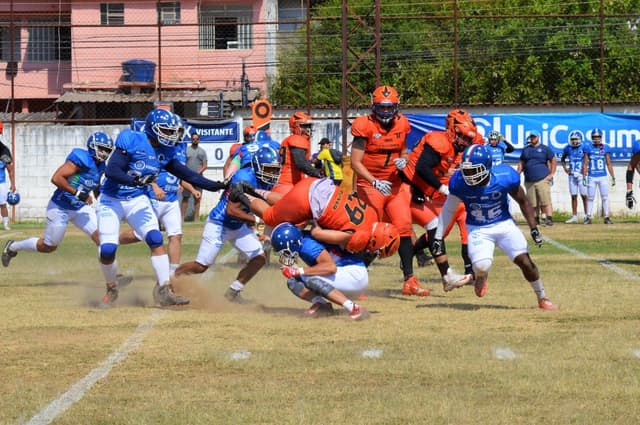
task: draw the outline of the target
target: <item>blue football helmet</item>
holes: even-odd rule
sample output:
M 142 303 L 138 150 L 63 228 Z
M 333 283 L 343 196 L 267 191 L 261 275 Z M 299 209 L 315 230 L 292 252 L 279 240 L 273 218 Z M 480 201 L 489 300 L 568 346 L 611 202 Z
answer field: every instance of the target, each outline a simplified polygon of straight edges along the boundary
M 275 185 L 277 183 L 280 173 L 281 166 L 279 154 L 276 150 L 269 146 L 262 146 L 254 153 L 251 164 L 257 178 L 264 183 L 271 186 Z
M 591 131 L 591 139 L 594 145 L 600 145 L 602 144 L 603 132 L 600 128 L 596 128 Z
M 569 144 L 574 147 L 577 147 L 581 145 L 583 141 L 583 136 L 581 132 L 576 130 L 573 130 L 569 135 Z
M 165 109 L 155 109 L 146 115 L 144 130 L 148 137 L 157 142 L 163 145 L 171 147 L 175 146 L 180 140 L 179 124 L 175 114 Z
M 8 192 L 7 197 L 7 203 L 10 205 L 17 205 L 20 201 L 20 196 L 18 192 Z
M 91 156 L 98 162 L 103 162 L 107 160 L 111 155 L 113 151 L 115 146 L 113 141 L 110 136 L 103 132 L 94 132 L 87 140 L 87 149 Z
M 279 262 L 286 266 L 294 265 L 302 247 L 303 234 L 297 227 L 290 223 L 285 222 L 278 225 L 272 230 L 271 237 L 272 248 L 279 256 Z
M 489 132 L 488 136 L 488 140 L 489 142 L 494 141 L 499 141 L 501 137 L 501 136 L 500 132 L 496 130 L 493 130 Z
M 476 186 L 480 184 L 488 178 L 492 165 L 492 157 L 488 148 L 483 145 L 474 144 L 466 148 L 463 153 L 461 165 L 460 167 L 465 183 L 470 186 Z

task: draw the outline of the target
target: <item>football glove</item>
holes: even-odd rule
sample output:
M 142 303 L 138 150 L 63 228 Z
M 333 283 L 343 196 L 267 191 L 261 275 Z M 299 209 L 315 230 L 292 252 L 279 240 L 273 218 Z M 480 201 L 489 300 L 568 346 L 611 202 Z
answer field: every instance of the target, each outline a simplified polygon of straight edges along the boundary
M 407 160 L 404 158 L 395 158 L 393 162 L 397 169 L 401 171 L 402 170 L 406 167 L 407 163 Z
M 541 247 L 543 244 L 543 239 L 541 234 L 537 227 L 534 227 L 530 232 L 532 238 L 534 242 L 537 247 Z
M 390 182 L 386 180 L 374 180 L 372 183 L 373 187 L 379 191 L 379 192 L 385 196 L 387 196 L 391 194 L 392 193 L 391 182 Z
M 612 176 L 610 179 L 610 183 L 612 187 L 615 187 L 616 183 L 616 181 L 615 177 Z
M 304 273 L 303 267 L 295 266 L 283 266 L 281 269 L 282 275 L 288 279 L 291 278 L 295 278 L 303 275 Z
M 144 186 L 149 185 L 155 181 L 157 177 L 157 175 L 153 174 L 148 174 L 146 175 L 136 175 L 134 178 L 134 184 L 137 186 Z
M 90 193 L 86 191 L 79 189 L 78 189 L 75 194 L 74 196 L 78 199 L 83 202 L 86 202 L 90 195 Z
M 630 190 L 626 192 L 626 205 L 628 209 L 633 209 L 634 206 L 636 202 L 635 198 L 632 191 Z
M 449 194 L 449 190 L 447 185 L 443 184 L 438 188 L 438 190 L 439 192 L 446 196 L 450 195 Z

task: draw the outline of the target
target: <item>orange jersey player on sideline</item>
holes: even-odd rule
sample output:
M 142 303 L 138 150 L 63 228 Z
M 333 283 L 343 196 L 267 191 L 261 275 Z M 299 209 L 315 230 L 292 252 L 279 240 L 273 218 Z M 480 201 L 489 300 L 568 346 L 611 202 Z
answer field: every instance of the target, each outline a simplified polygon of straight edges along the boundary
M 311 150 L 310 140 L 312 129 L 312 118 L 308 114 L 299 111 L 294 113 L 289 120 L 290 135 L 283 140 L 280 144 L 281 170 L 278 182 L 273 189 L 273 191 L 284 194 L 291 190 L 293 186 L 307 176 L 322 177 L 322 172 L 314 167 L 310 160 Z
M 427 232 L 416 241 L 414 249 L 422 249 L 428 244 L 431 254 L 434 258 L 441 274 L 445 291 L 449 291 L 474 279 L 470 270 L 471 263 L 467 251 L 467 231 L 465 223 L 466 213 L 464 209 L 458 208 L 455 213 L 456 221 L 460 228 L 463 258 L 465 262 L 465 274 L 457 281 L 453 282 L 445 278 L 450 269 L 444 245 L 435 247 L 432 243 L 438 223 L 438 217 L 448 193 L 448 183 L 451 175 L 460 162 L 461 157 L 460 153 L 468 146 L 474 143 L 481 144 L 483 139 L 478 136 L 477 128 L 471 116 L 466 111 L 459 109 L 451 110 L 445 120 L 445 131 L 433 131 L 425 134 L 414 147 L 408 161 L 407 165 L 401 172 L 403 179 L 411 184 L 414 195 L 411 208 L 417 223 L 424 227 Z M 424 200 L 422 204 L 416 201 Z
M 404 276 L 403 295 L 429 296 L 429 290 L 422 287 L 413 273 L 412 221 L 409 206 L 411 197 L 408 185 L 403 183 L 397 171 L 406 165 L 407 157 L 406 136 L 412 130 L 406 117 L 398 112 L 399 95 L 392 86 L 382 85 L 374 90 L 372 98 L 372 113 L 355 119 L 351 128 L 353 139 L 351 154 L 351 166 L 356 176 L 356 189 L 359 198 L 376 209 L 379 217 L 382 221 L 389 221 L 397 227 L 400 234 L 400 245 L 398 251 Z
M 253 213 L 262 218 L 267 225 L 274 226 L 284 222 L 299 223 L 312 219 L 318 225 L 312 229 L 312 236 L 319 241 L 340 246 L 352 253 L 363 253 L 384 256 L 391 256 L 396 252 L 399 242 L 398 230 L 392 224 L 379 222 L 376 211 L 357 197 L 334 185 L 330 178 L 309 178 L 302 179 L 285 195 L 275 192 L 256 190 L 252 193 L 265 199 L 242 193 L 242 187 L 233 186 L 229 198 L 233 202 L 239 201 L 248 206 Z

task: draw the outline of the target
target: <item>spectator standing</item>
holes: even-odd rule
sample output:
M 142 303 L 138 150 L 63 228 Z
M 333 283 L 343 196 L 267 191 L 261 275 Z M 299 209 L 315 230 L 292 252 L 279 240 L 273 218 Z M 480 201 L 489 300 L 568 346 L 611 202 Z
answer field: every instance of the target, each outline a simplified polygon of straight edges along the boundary
M 332 148 L 332 143 L 330 139 L 323 137 L 319 143 L 320 147 L 320 151 L 315 156 L 316 164 L 320 166 L 326 176 L 332 180 L 337 187 L 342 183 L 343 178 L 343 174 L 341 165 L 342 161 L 342 154 L 338 151 Z
M 191 134 L 191 144 L 187 147 L 186 154 L 186 166 L 193 171 L 194 171 L 202 176 L 208 165 L 206 151 L 199 146 L 200 136 L 196 133 Z M 182 197 L 181 210 L 183 221 L 186 217 L 186 214 L 190 199 L 193 198 L 193 217 L 194 221 L 199 221 L 199 214 L 201 199 L 201 195 L 198 199 L 189 191 L 182 191 Z M 195 187 L 196 190 L 202 194 L 202 188 Z
M 535 131 L 531 131 L 527 139 L 527 144 L 521 154 L 517 169 L 518 173 L 524 173 L 524 177 L 526 192 L 528 198 L 535 212 L 536 222 L 549 226 L 553 226 L 552 213 L 552 207 L 550 191 L 556 169 L 557 160 L 553 152 L 548 146 L 541 144 L 539 134 Z

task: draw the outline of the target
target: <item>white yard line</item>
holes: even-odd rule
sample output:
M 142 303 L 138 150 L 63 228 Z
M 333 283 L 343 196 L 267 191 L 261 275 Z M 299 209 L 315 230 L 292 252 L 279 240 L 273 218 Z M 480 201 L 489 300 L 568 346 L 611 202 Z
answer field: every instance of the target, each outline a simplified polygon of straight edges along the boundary
M 156 310 L 144 321 L 140 323 L 132 335 L 98 367 L 90 371 L 89 374 L 76 383 L 62 395 L 48 405 L 26 423 L 28 425 L 32 425 L 49 424 L 58 416 L 64 412 L 87 393 L 95 383 L 107 376 L 112 369 L 119 363 L 125 360 L 129 354 L 137 349 L 142 343 L 148 333 L 166 311 L 160 310 Z
M 582 252 L 569 247 L 563 244 L 552 239 L 545 238 L 545 242 L 547 242 L 551 244 L 580 258 L 588 260 L 595 261 L 599 263 L 604 267 L 616 273 L 621 276 L 633 281 L 640 282 L 640 276 L 637 275 L 617 266 L 610 261 L 606 259 L 592 257 Z

